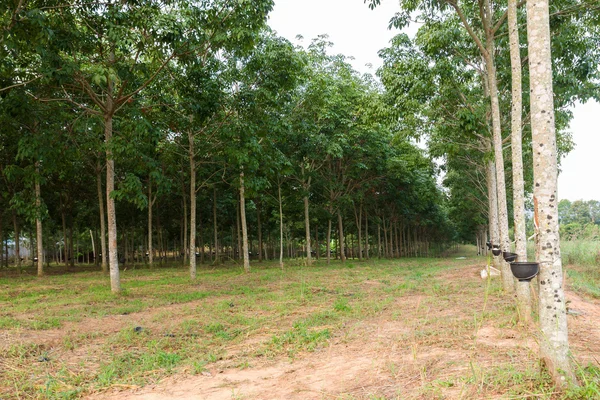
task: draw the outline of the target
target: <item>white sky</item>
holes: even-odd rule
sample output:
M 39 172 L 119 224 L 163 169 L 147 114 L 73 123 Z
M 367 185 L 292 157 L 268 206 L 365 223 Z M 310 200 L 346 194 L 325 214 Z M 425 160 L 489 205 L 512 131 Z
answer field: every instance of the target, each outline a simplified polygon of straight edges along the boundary
M 295 43 L 299 42 L 294 38 L 299 34 L 304 37 L 302 44 L 308 45 L 312 39 L 321 34 L 329 34 L 329 41 L 335 43 L 332 52 L 354 57 L 353 65 L 358 71 L 374 73 L 381 63 L 377 54 L 380 49 L 388 46 L 391 38 L 400 32 L 396 30 L 387 30 L 388 22 L 398 9 L 397 1 L 390 0 L 381 0 L 381 5 L 371 12 L 363 0 L 275 0 L 275 6 L 269 18 L 269 25 L 280 35 Z M 585 104 L 577 104 L 574 109 L 574 118 L 571 124 L 571 130 L 576 147 L 562 162 L 558 190 L 559 198 L 573 200 L 581 199 L 588 200 L 592 199 L 600 200 L 600 184 L 594 184 L 595 179 L 587 179 L 599 165 L 600 159 L 596 159 L 600 144 L 600 104 L 592 101 Z M 366 64 L 373 64 L 371 70 Z M 412 34 L 415 28 L 411 27 Z

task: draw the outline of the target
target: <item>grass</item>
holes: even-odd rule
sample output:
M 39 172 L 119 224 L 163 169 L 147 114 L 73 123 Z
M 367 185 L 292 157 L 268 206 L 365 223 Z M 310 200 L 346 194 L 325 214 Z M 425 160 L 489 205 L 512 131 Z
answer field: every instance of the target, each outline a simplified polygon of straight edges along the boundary
M 375 318 L 388 320 L 407 327 L 399 338 L 415 364 L 433 347 L 469 354 L 474 351 L 477 332 L 485 323 L 500 329 L 514 329 L 514 304 L 502 294 L 497 280 L 488 285 L 476 279 L 462 280 L 460 273 L 449 281 L 442 276 L 473 263 L 484 264 L 484 259 L 455 260 L 456 255 L 449 259 L 372 260 L 367 262 L 333 263 L 330 267 L 320 262 L 309 268 L 298 263 L 282 272 L 276 263 L 253 264 L 253 272 L 245 275 L 236 265 L 200 268 L 196 282 L 190 282 L 187 270 L 180 268 L 122 271 L 123 294 L 111 295 L 107 277 L 95 272 L 48 276 L 40 279 L 28 276 L 18 276 L 0 279 L 0 305 L 0 334 L 10 338 L 35 336 L 40 329 L 59 333 L 55 341 L 8 341 L 0 345 L 5 357 L 0 362 L 0 398 L 73 398 L 119 385 L 143 386 L 175 373 L 200 374 L 212 368 L 248 368 L 259 362 L 284 358 L 294 359 L 329 346 L 332 341 L 353 341 L 360 337 L 356 327 Z M 442 398 L 445 391 L 461 386 L 476 399 L 503 392 L 519 397 L 527 393 L 551 400 L 553 389 L 547 378 L 537 372 L 533 354 L 515 364 L 510 353 L 489 354 L 487 361 L 472 359 L 468 373 L 458 376 L 439 376 L 441 367 L 429 364 L 419 365 L 416 373 L 423 382 L 420 395 L 424 398 Z M 598 390 L 600 377 L 598 367 L 580 368 L 581 388 L 563 398 L 575 399 Z M 407 368 L 403 364 L 390 362 L 387 369 L 392 376 L 401 376 L 398 368 Z M 366 398 L 387 398 L 391 396 L 375 393 Z M 446 365 L 451 367 L 460 361 L 450 358 Z M 119 322 L 125 316 L 128 323 Z

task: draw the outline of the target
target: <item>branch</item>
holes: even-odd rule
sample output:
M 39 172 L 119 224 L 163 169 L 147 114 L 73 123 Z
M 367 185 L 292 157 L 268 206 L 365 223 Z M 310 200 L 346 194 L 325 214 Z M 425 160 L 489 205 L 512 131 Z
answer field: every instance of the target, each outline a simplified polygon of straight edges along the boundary
M 3 88 L 0 88 L 0 92 L 6 91 L 16 87 L 24 86 L 42 77 L 42 75 L 40 75 L 28 81 L 24 82 L 17 83 Z
M 479 38 L 475 33 L 470 25 L 461 9 L 456 2 L 456 0 L 448 0 L 448 2 L 456 11 L 459 17 L 465 28 L 473 40 L 474 40 L 482 55 L 487 58 L 489 56 L 487 51 L 485 47 Z

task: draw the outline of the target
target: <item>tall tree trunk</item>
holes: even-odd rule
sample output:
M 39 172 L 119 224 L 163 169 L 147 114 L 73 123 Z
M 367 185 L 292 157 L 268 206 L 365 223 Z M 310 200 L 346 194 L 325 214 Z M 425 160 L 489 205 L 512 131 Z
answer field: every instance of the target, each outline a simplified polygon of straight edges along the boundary
M 284 266 L 283 261 L 284 246 L 283 225 L 283 218 L 282 201 L 281 188 L 281 184 L 282 183 L 278 182 L 278 193 L 279 213 L 279 217 L 280 239 L 280 248 L 279 261 L 280 267 L 282 270 Z
M 245 198 L 244 173 L 243 170 L 240 174 L 240 208 L 242 231 L 242 236 L 243 255 L 244 269 L 246 273 L 250 273 L 250 266 L 248 248 L 248 239 L 246 219 Z
M 367 260 L 370 259 L 369 250 L 369 237 L 368 220 L 369 222 L 368 214 L 368 210 L 366 210 L 365 213 L 365 255 Z
M 490 240 L 492 244 L 499 245 L 498 216 L 498 203 L 495 167 L 494 162 L 490 160 L 487 164 L 486 172 L 488 195 L 488 209 L 489 207 L 488 215 Z M 498 258 L 494 256 L 493 262 L 495 267 L 499 268 Z
M 106 186 L 107 208 L 109 265 L 111 285 L 111 291 L 117 294 L 121 290 L 119 273 L 116 216 L 115 201 L 112 195 L 114 188 L 115 166 L 112 149 L 113 143 L 113 115 L 115 108 L 113 97 L 113 82 L 107 73 L 107 89 L 105 105 L 104 122 L 104 127 L 106 150 L 106 160 L 107 164 L 106 173 Z M 108 60 L 114 64 L 114 52 L 112 49 Z
M 42 223 L 41 206 L 41 202 L 40 173 L 39 162 L 36 162 L 35 165 L 36 170 L 35 187 L 35 194 L 36 216 L 36 232 L 37 254 L 37 276 L 44 276 L 43 263 L 44 254 L 43 247 L 43 236 Z
M 326 245 L 327 265 L 330 265 L 331 257 L 331 240 L 332 224 L 332 220 L 331 216 L 332 212 L 330 209 L 330 216 L 328 220 L 328 226 L 326 238 L 327 242 Z
M 111 288 L 112 292 L 117 293 L 121 291 L 118 260 L 117 231 L 115 201 L 111 194 L 114 190 L 114 162 L 112 150 L 112 126 L 113 120 L 112 113 L 104 116 L 106 151 L 106 160 L 107 164 L 106 175 L 106 189 L 107 209 L 108 231 L 108 254 Z M 108 94 L 109 98 L 113 94 Z M 112 103 L 112 99 L 109 101 Z
M 235 253 L 238 254 L 234 257 L 238 259 L 243 258 L 242 253 L 242 236 L 241 231 L 240 210 L 240 204 L 241 200 L 236 201 L 236 227 L 237 243 L 237 247 Z M 232 241 L 233 239 L 233 234 L 232 236 Z M 233 243 L 232 246 L 233 248 Z
M 380 224 L 377 224 L 378 240 L 378 258 L 381 259 L 382 257 L 382 252 L 381 233 L 381 228 Z
M 395 248 L 395 254 L 397 258 L 400 258 L 400 254 L 399 237 L 397 224 L 397 220 L 395 217 L 394 222 L 394 226 L 393 231 L 394 229 Z
M 358 237 L 358 258 L 361 262 L 363 258 L 362 253 L 363 248 L 362 247 L 362 201 L 359 205 L 359 211 L 357 215 L 355 206 L 355 216 L 357 229 Z
M 261 213 L 260 204 L 261 203 L 257 202 L 257 217 L 258 239 L 258 261 L 262 263 L 263 257 L 263 252 L 262 254 L 263 247 L 262 232 L 261 217 Z
M 343 221 L 342 218 L 341 213 L 341 209 L 338 209 L 337 216 L 338 214 L 339 237 L 340 260 L 345 263 L 346 259 L 344 241 Z
M 493 30 L 491 5 L 489 0 L 483 0 L 484 13 L 483 21 L 486 38 L 486 52 L 484 55 L 488 80 L 492 114 L 493 145 L 495 158 L 497 188 L 498 206 L 498 219 L 500 247 L 504 252 L 510 250 L 510 243 L 508 229 L 508 218 L 504 164 L 500 108 L 499 103 L 496 71 L 495 62 L 495 55 L 494 34 Z M 502 273 L 503 287 L 506 292 L 510 293 L 514 293 L 514 282 L 510 267 L 503 259 L 499 259 Z
M 190 279 L 195 280 L 197 275 L 196 258 L 196 166 L 195 161 L 194 138 L 191 132 L 188 132 L 189 150 L 190 174 L 190 223 L 189 246 L 189 256 L 190 264 L 189 269 L 190 275 Z
M 15 241 L 15 259 L 17 268 L 21 268 L 20 251 L 20 234 L 18 221 L 16 211 L 13 210 L 13 222 Z
M 102 169 L 99 159 L 96 165 L 97 194 L 98 194 L 99 207 L 100 227 L 101 258 L 101 266 L 103 273 L 108 274 L 107 253 L 108 255 L 107 249 L 106 238 L 105 215 L 103 195 L 102 184 L 102 177 L 101 175 Z
M 74 250 L 73 229 L 73 218 L 71 214 L 70 218 L 69 235 L 69 245 L 70 263 L 70 267 L 74 267 L 75 260 L 78 256 L 78 254 L 75 254 Z
M 191 241 L 188 240 L 188 210 L 187 197 L 185 188 L 185 184 L 186 183 L 182 182 L 182 190 L 183 212 L 183 236 L 182 241 L 183 263 L 184 267 L 190 258 L 191 261 L 190 255 L 191 257 L 190 246 Z
M 523 161 L 522 156 L 522 85 L 520 48 L 517 15 L 517 0 L 508 0 L 508 26 L 510 46 L 512 87 L 511 130 L 513 185 L 514 232 L 516 253 L 519 261 L 527 261 L 525 216 L 524 197 Z M 519 312 L 519 318 L 526 323 L 531 322 L 531 306 L 530 283 L 517 281 L 516 286 L 517 301 Z
M 62 226 L 63 242 L 63 248 L 64 256 L 63 261 L 65 265 L 65 266 L 68 270 L 69 265 L 68 246 L 67 230 L 66 221 L 66 217 L 64 208 L 65 208 L 62 198 L 62 193 L 59 197 L 61 213 Z
M 219 263 L 220 261 L 219 247 L 218 236 L 217 213 L 217 198 L 216 187 L 214 187 L 213 190 L 213 222 L 214 244 L 215 258 L 214 263 Z
M 319 238 L 318 229 L 318 225 L 316 225 L 315 228 L 315 245 L 316 259 L 319 260 L 320 258 L 320 251 Z
M 149 177 L 148 184 L 148 221 L 147 226 L 148 232 L 147 237 L 148 235 L 148 263 L 152 268 L 153 264 L 153 222 L 153 214 L 152 187 L 152 183 Z
M 527 0 L 527 25 L 529 57 L 531 103 L 531 117 L 534 175 L 534 211 L 536 226 L 536 258 L 541 267 L 538 277 L 539 285 L 540 355 L 558 387 L 576 383 L 576 379 L 570 362 L 566 308 L 564 292 L 558 218 L 557 178 L 558 172 L 553 97 L 548 0 Z
M 309 201 L 308 196 L 304 196 L 303 203 L 304 201 L 304 206 L 305 238 L 306 242 L 307 266 L 312 265 L 311 246 L 310 224 L 309 211 Z M 310 185 L 310 177 L 309 181 L 308 185 Z

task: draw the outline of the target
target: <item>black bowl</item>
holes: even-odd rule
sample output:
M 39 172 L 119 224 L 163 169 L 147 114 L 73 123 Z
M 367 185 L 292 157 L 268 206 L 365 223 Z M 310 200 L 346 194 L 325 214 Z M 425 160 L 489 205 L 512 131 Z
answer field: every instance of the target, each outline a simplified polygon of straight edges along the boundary
M 512 262 L 510 263 L 512 274 L 513 272 L 514 277 L 521 281 L 529 281 L 539 273 L 539 264 L 534 262 Z
M 486 245 L 489 250 L 491 250 L 492 246 L 491 242 L 489 240 L 488 242 L 487 240 Z
M 495 256 L 499 256 L 501 254 L 501 250 L 498 248 L 494 248 L 491 250 L 493 255 Z
M 505 261 L 508 262 L 513 262 L 517 259 L 518 255 L 515 253 L 507 252 L 503 252 L 502 254 Z

